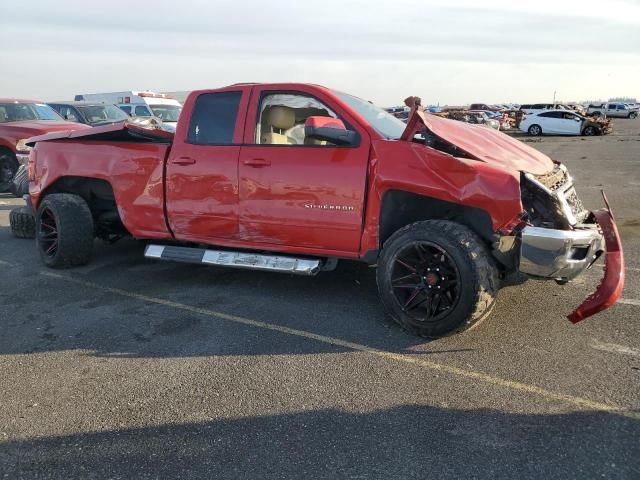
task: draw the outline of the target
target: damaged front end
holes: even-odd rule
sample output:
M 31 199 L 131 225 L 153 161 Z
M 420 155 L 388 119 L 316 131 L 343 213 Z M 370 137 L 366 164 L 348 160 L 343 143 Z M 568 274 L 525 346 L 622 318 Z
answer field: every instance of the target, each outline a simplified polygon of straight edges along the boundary
M 603 193 L 606 208 L 590 212 L 585 209 L 574 188 L 573 180 L 564 166 L 554 162 L 545 155 L 504 134 L 434 117 L 414 108 L 401 139 L 412 142 L 415 135 L 431 136 L 457 150 L 451 155 L 470 158 L 522 172 L 520 182 L 523 215 L 506 231 L 501 231 L 500 247 L 493 251 L 497 259 L 511 271 L 516 269 L 530 277 L 544 279 L 553 279 L 562 284 L 572 280 L 589 268 L 604 254 L 604 277 L 597 289 L 567 318 L 576 323 L 613 305 L 620 296 L 624 285 L 624 264 L 622 247 L 611 210 Z
M 601 255 L 605 253 L 604 277 L 597 289 L 573 312 L 568 316 L 569 320 L 576 323 L 613 305 L 621 294 L 624 283 L 623 251 L 615 223 L 605 196 L 606 208 L 591 212 L 585 209 L 575 190 L 572 179 L 563 165 L 557 164 L 551 173 L 543 175 L 523 174 L 521 181 L 522 200 L 527 224 L 520 232 L 520 254 L 519 271 L 534 278 L 554 279 L 560 283 L 567 283 L 591 267 Z

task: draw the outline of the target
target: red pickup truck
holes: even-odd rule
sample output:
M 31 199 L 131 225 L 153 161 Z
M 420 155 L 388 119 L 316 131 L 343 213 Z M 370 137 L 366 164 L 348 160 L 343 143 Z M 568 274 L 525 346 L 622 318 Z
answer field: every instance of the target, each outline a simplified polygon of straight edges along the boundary
M 37 249 L 44 263 L 51 267 L 68 267 L 89 262 L 94 237 L 114 238 L 124 234 L 149 241 L 144 254 L 148 258 L 311 275 L 334 268 L 338 259 L 358 260 L 376 266 L 380 297 L 389 314 L 404 328 L 422 336 L 437 337 L 468 328 L 489 314 L 502 279 L 516 272 L 566 283 L 587 268 L 607 249 L 604 283 L 569 318 L 575 322 L 609 306 L 619 297 L 624 279 L 622 252 L 615 224 L 608 209 L 590 212 L 582 206 L 566 168 L 534 149 L 495 130 L 448 120 L 414 109 L 406 124 L 366 100 L 316 85 L 284 83 L 280 84 L 237 84 L 222 89 L 193 91 L 186 101 L 174 134 L 123 123 L 80 131 L 40 136 L 29 143 L 35 145 L 29 159 L 30 203 L 35 216 Z

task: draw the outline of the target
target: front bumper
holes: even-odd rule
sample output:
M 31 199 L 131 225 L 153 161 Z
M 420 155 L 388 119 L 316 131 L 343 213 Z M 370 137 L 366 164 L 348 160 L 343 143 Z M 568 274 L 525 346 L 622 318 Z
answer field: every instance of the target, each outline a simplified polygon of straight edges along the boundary
M 576 323 L 613 305 L 620 296 L 624 285 L 624 267 L 623 252 L 617 228 L 610 209 L 603 209 L 592 212 L 596 223 L 585 225 L 573 230 L 559 230 L 525 226 L 521 234 L 520 267 L 521 272 L 534 277 L 555 279 L 561 281 L 571 280 L 590 267 L 606 249 L 603 280 L 595 291 L 572 313 L 568 317 L 571 322 Z
M 604 247 L 604 241 L 597 224 L 592 224 L 585 228 L 577 230 L 561 230 L 528 226 L 521 231 L 520 271 L 530 276 L 555 279 L 561 281 L 568 281 L 579 275 L 595 261 L 602 254 Z

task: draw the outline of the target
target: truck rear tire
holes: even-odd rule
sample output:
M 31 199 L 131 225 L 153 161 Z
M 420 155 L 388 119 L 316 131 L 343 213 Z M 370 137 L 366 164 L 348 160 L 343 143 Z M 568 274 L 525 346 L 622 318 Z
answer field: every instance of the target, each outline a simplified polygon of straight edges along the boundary
M 94 236 L 94 227 L 92 215 L 88 205 L 82 197 L 74 194 L 50 194 L 43 199 L 36 214 L 36 241 L 41 260 L 50 268 L 67 268 L 87 264 L 90 260 Z
M 379 259 L 377 271 L 377 284 L 382 301 L 388 313 L 402 327 L 411 333 L 428 338 L 437 338 L 468 329 L 488 316 L 494 304 L 499 285 L 498 271 L 487 247 L 475 233 L 465 226 L 451 221 L 430 220 L 413 223 L 399 230 L 386 241 Z
M 31 239 L 35 237 L 35 220 L 30 208 L 24 206 L 22 207 L 16 208 L 10 211 L 9 219 L 11 232 L 15 237 L 20 238 Z

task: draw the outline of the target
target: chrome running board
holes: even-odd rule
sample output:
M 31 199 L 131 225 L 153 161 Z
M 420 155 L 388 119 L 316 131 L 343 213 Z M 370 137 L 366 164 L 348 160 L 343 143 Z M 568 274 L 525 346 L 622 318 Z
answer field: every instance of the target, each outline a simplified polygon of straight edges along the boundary
M 166 246 L 150 244 L 146 247 L 144 256 L 148 258 L 188 263 L 193 263 L 247 269 L 261 270 L 310 276 L 315 275 L 321 270 L 321 260 L 252 253 L 173 246 Z

